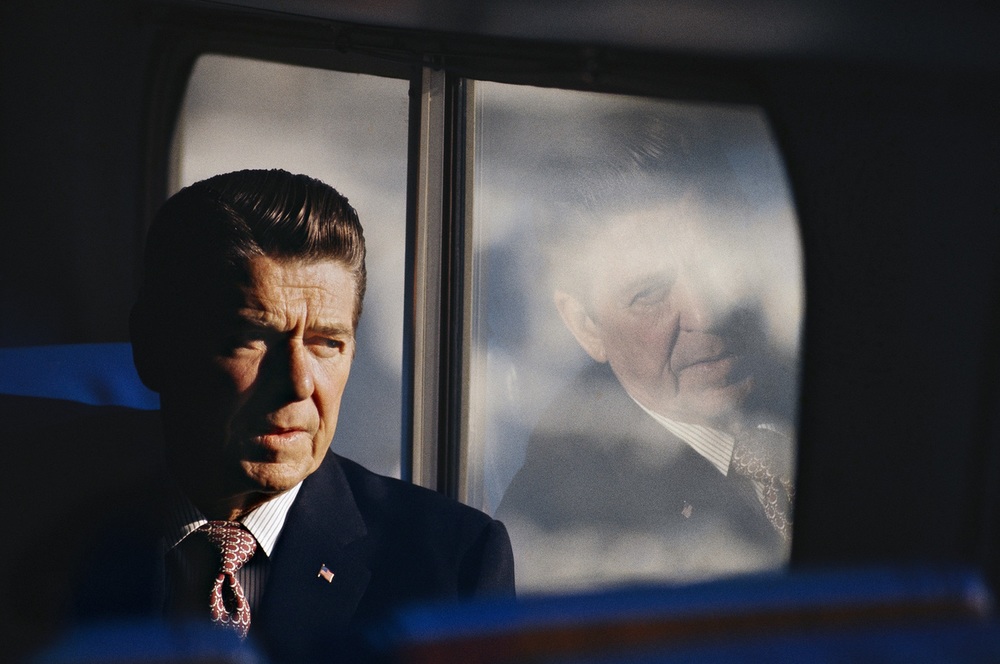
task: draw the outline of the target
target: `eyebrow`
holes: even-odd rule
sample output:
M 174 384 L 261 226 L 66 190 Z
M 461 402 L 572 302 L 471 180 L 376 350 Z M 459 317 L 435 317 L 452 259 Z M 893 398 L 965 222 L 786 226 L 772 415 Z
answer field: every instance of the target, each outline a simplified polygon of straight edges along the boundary
M 338 325 L 321 325 L 323 326 L 310 327 L 306 329 L 310 332 L 320 334 L 326 336 L 345 336 L 354 337 L 354 331 L 350 326 Z
M 669 286 L 673 281 L 672 277 L 659 272 L 651 272 L 637 277 L 626 282 L 616 291 L 622 294 L 625 294 L 655 286 Z

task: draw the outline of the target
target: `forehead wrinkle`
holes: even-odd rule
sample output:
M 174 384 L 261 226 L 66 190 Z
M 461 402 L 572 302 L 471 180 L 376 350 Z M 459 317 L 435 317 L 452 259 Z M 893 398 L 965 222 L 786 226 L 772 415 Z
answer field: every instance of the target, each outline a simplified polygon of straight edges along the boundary
M 250 260 L 245 281 L 238 286 L 241 296 L 238 306 L 239 315 L 250 323 L 277 330 L 288 331 L 292 330 L 353 336 L 356 289 L 355 279 L 339 261 L 308 262 L 277 260 L 264 256 Z
M 267 327 L 299 327 L 299 322 L 308 330 L 341 333 L 350 329 L 350 324 L 337 321 L 334 316 L 326 317 L 325 313 L 336 310 L 335 302 L 326 300 L 323 296 L 330 290 L 316 286 L 312 286 L 313 293 L 304 293 L 291 297 L 271 297 L 257 289 L 245 289 L 245 300 L 238 312 L 240 317 L 252 323 Z M 296 287 L 291 287 L 297 290 L 303 290 Z M 298 324 L 290 325 L 293 321 Z
M 283 307 L 275 310 L 264 307 L 249 306 L 241 308 L 238 313 L 239 317 L 245 321 L 259 327 L 277 329 L 288 330 L 301 328 L 307 331 L 332 336 L 353 336 L 352 326 L 348 323 L 341 323 L 334 320 L 324 319 L 323 312 L 324 307 L 319 310 L 310 307 L 306 307 L 303 315 L 302 310 L 291 311 Z

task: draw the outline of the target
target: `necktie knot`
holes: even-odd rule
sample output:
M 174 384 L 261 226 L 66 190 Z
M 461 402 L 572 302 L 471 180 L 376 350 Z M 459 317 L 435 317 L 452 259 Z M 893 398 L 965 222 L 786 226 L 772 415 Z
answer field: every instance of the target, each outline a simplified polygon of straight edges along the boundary
M 210 595 L 210 607 L 211 618 L 214 623 L 233 629 L 242 637 L 246 637 L 250 623 L 250 609 L 242 587 L 235 574 L 256 553 L 257 543 L 253 536 L 239 522 L 223 521 L 210 521 L 199 528 L 198 532 L 202 533 L 219 554 L 219 571 Z
M 199 528 L 220 554 L 220 572 L 227 574 L 235 574 L 255 553 L 257 546 L 255 538 L 239 522 L 225 521 L 210 521 Z

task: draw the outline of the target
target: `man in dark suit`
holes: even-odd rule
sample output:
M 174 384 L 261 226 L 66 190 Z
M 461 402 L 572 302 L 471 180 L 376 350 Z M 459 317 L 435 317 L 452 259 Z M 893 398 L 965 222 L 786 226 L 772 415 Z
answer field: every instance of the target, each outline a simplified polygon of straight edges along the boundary
M 760 228 L 746 223 L 745 207 L 722 160 L 682 155 L 684 146 L 652 144 L 626 158 L 615 173 L 596 173 L 561 212 L 568 222 L 557 224 L 548 243 L 554 282 L 554 302 L 564 324 L 593 362 L 546 409 L 529 440 L 525 461 L 506 492 L 497 513 L 510 529 L 521 579 L 531 586 L 580 585 L 634 579 L 690 580 L 777 567 L 787 561 L 791 532 L 791 439 L 785 419 L 774 417 L 772 385 L 794 378 L 791 362 L 781 362 L 769 350 L 761 299 L 768 296 L 755 254 L 744 250 L 760 241 Z M 748 455 L 767 461 L 768 477 L 742 472 Z
M 159 393 L 167 477 L 130 493 L 129 519 L 117 513 L 90 539 L 95 542 L 78 578 L 77 613 L 85 617 L 161 614 L 171 619 L 210 620 L 258 644 L 275 661 L 328 661 L 355 658 L 364 631 L 406 602 L 513 594 L 513 561 L 504 525 L 431 491 L 377 475 L 329 451 L 355 348 L 355 336 L 365 289 L 365 246 L 357 214 L 340 193 L 313 179 L 280 171 L 244 171 L 211 178 L 180 191 L 165 204 L 149 232 L 144 283 L 131 320 L 134 358 L 143 382 Z

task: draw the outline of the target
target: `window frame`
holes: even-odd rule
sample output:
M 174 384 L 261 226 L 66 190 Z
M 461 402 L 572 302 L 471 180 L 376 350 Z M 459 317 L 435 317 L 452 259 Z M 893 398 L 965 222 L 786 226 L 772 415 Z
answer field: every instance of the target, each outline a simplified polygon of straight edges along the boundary
M 746 62 L 740 66 L 719 58 L 645 52 L 637 49 L 586 46 L 364 26 L 239 8 L 170 7 L 152 11 L 156 31 L 146 108 L 145 173 L 142 218 L 145 228 L 167 195 L 170 147 L 187 83 L 196 60 L 203 54 L 238 56 L 288 64 L 406 79 L 410 84 L 405 273 L 401 478 L 460 500 L 469 498 L 470 469 L 477 464 L 464 436 L 471 426 L 468 393 L 476 368 L 471 366 L 472 284 L 475 271 L 472 210 L 474 135 L 474 87 L 477 80 L 552 88 L 635 95 L 652 98 L 756 104 L 770 117 Z

